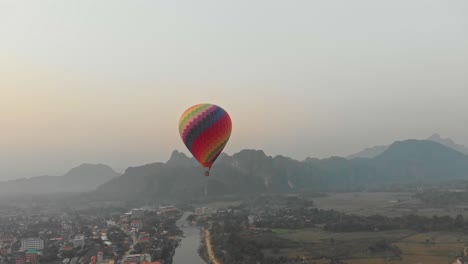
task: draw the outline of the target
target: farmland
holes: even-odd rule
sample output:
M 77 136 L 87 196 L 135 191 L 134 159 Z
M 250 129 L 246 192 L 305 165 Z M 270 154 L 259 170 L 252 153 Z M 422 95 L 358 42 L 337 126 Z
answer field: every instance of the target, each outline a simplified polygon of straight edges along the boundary
M 394 263 L 403 264 L 426 263 L 451 263 L 456 257 L 460 255 L 468 241 L 468 235 L 455 232 L 438 232 L 418 233 L 408 230 L 404 230 L 377 232 L 359 232 L 339 233 L 327 232 L 320 229 L 296 230 L 278 229 L 273 231 L 277 236 L 292 241 L 297 242 L 302 245 L 301 247 L 282 251 L 292 257 L 299 255 L 318 263 L 323 256 L 334 256 L 345 261 L 352 264 L 357 263 Z M 384 250 L 380 252 L 371 252 L 369 249 L 370 246 L 383 240 L 388 241 L 393 246 L 402 251 L 400 256 L 388 250 Z
M 318 197 L 313 199 L 317 207 L 323 209 L 332 209 L 346 213 L 361 215 L 373 215 L 377 214 L 392 217 L 410 214 L 431 217 L 435 215 L 442 216 L 449 216 L 454 217 L 459 214 L 468 217 L 468 204 L 459 204 L 451 206 L 433 206 L 424 204 L 418 199 L 413 197 L 413 193 L 385 192 L 356 192 L 352 193 L 330 193 L 323 197 Z

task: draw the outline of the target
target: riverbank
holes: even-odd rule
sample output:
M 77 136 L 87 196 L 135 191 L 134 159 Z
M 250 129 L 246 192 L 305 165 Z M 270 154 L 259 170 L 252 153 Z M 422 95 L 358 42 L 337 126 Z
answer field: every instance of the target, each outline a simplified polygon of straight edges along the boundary
M 216 258 L 216 257 L 214 253 L 211 241 L 211 235 L 209 230 L 205 230 L 204 233 L 204 241 L 205 243 L 207 256 L 210 264 L 221 264 Z
M 178 247 L 176 248 L 175 253 L 173 259 L 173 264 L 188 264 L 186 263 L 195 264 L 207 264 L 200 256 L 198 252 L 200 245 L 201 238 L 200 233 L 200 228 L 187 223 L 186 219 L 188 215 L 193 214 L 190 212 L 185 212 L 181 218 L 176 222 L 177 227 L 183 232 L 183 236 L 180 238 L 181 240 Z

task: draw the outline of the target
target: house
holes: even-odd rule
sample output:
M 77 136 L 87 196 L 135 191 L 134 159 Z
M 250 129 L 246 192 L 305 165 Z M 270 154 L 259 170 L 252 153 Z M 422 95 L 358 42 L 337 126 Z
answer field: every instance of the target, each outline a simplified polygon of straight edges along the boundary
M 0 248 L 0 255 L 6 256 L 10 254 L 11 254 L 11 247 L 7 246 L 9 247 L 6 247 Z
M 26 263 L 26 259 L 25 255 L 18 255 L 17 257 L 16 255 L 15 262 L 17 264 L 24 264 Z
M 138 238 L 139 242 L 148 242 L 150 241 L 150 237 L 148 233 L 144 232 L 140 232 Z
M 165 207 L 160 207 L 158 211 L 158 214 L 161 215 L 168 215 L 175 214 L 179 212 L 179 210 L 173 206 L 163 206 Z
M 72 224 L 69 222 L 62 222 L 62 230 L 66 232 L 70 232 L 72 229 Z
M 163 264 L 159 261 L 149 262 L 143 261 L 139 264 Z
M 123 258 L 123 263 L 126 264 L 139 264 L 140 262 L 140 258 L 141 254 L 135 254 L 133 255 L 128 255 Z
M 202 207 L 200 208 L 196 208 L 195 210 L 195 214 L 199 216 L 207 215 L 211 215 L 217 210 L 207 207 Z
M 0 244 L 2 243 L 7 244 L 11 244 L 15 241 L 15 237 L 14 237 L 11 235 L 7 235 L 0 237 Z
M 140 257 L 140 264 L 143 262 L 151 262 L 152 259 L 150 254 L 141 254 Z
M 44 240 L 43 240 L 39 238 L 27 238 L 21 240 L 21 250 L 19 251 L 26 251 L 34 249 L 35 250 L 43 250 L 44 248 Z
M 76 235 L 74 239 L 73 240 L 73 247 L 75 248 L 80 247 L 84 247 L 85 245 L 85 236 L 81 234 L 80 235 Z
M 110 227 L 117 226 L 117 223 L 115 221 L 111 220 L 107 220 L 107 227 Z
M 132 228 L 137 229 L 137 230 L 142 229 L 142 221 L 140 220 L 132 220 L 131 225 Z
M 38 264 L 39 262 L 38 257 L 38 253 L 36 249 L 31 249 L 26 252 L 26 262 L 30 263 L 31 264 Z

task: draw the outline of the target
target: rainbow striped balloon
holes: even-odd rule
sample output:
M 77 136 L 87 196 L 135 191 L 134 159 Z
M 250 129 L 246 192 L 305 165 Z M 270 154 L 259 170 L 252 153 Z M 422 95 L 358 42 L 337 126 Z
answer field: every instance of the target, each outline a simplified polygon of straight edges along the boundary
M 232 124 L 229 114 L 219 106 L 211 104 L 197 104 L 187 109 L 180 118 L 179 123 L 179 133 L 185 145 L 200 164 L 207 169 L 206 177 L 209 175 L 209 170 L 229 140 L 232 128 Z

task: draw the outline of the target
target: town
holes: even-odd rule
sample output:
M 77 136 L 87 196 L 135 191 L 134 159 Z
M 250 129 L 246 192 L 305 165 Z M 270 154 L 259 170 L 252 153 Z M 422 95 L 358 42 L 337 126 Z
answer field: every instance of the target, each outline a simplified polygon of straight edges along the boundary
M 0 209 L 0 263 L 11 264 L 115 264 L 161 264 L 172 263 L 172 258 L 180 240 L 181 232 L 174 223 L 183 215 L 178 209 L 172 206 L 161 206 L 156 208 L 134 209 L 120 214 L 111 209 L 106 212 L 94 210 L 79 213 L 61 212 L 52 208 L 41 207 L 24 209 L 12 207 Z
M 348 214 L 336 210 L 318 208 L 312 198 L 300 195 L 262 195 L 234 201 L 207 203 L 160 204 L 152 206 L 134 207 L 110 205 L 73 209 L 50 205 L 46 203 L 27 206 L 0 206 L 0 264 L 181 264 L 187 261 L 174 262 L 187 234 L 188 226 L 195 235 L 189 247 L 200 261 L 193 263 L 228 264 L 328 264 L 359 263 L 363 260 L 399 263 L 414 257 L 410 249 L 416 247 L 428 252 L 449 245 L 445 250 L 448 260 L 457 258 L 464 262 L 465 235 L 468 231 L 468 224 L 463 215 L 432 217 L 410 214 L 397 216 Z M 456 242 L 446 240 L 458 237 Z M 457 246 L 455 251 L 451 248 L 455 242 Z

